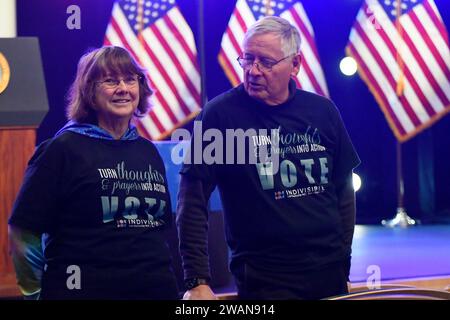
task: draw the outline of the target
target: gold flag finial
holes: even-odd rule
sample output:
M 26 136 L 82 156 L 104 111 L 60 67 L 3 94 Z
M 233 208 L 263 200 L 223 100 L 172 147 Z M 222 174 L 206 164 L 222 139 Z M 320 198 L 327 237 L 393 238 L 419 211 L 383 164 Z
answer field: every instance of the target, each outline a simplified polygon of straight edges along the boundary
M 403 30 L 402 26 L 400 22 L 400 17 L 402 13 L 401 2 L 401 0 L 396 0 L 396 28 L 399 36 L 399 40 L 397 46 L 396 58 L 398 67 L 399 67 L 399 75 L 397 80 L 396 91 L 397 96 L 400 97 L 403 95 L 405 86 L 404 67 L 404 63 L 403 59 L 401 55 L 401 50 L 403 39 Z
M 265 0 L 265 16 L 269 16 L 272 15 L 273 12 L 272 11 L 270 3 L 271 3 L 271 0 Z
M 141 44 L 144 43 L 143 35 L 142 35 L 144 23 L 144 1 L 146 0 L 138 0 L 137 16 L 138 28 L 137 32 L 139 41 Z

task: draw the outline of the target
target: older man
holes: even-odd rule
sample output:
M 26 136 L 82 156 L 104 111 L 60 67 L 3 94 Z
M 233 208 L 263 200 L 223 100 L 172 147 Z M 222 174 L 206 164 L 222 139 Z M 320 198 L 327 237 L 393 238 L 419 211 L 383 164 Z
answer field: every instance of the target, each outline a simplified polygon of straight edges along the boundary
M 207 104 L 197 119 L 205 130 L 213 128 L 222 132 L 225 138 L 230 129 L 253 133 L 248 139 L 248 149 L 256 158 L 248 157 L 239 162 L 236 155 L 229 155 L 240 146 L 224 147 L 221 152 L 228 152 L 226 161 L 202 162 L 188 161 L 183 165 L 178 199 L 177 220 L 187 290 L 184 299 L 215 299 L 214 294 L 208 285 L 210 278 L 207 249 L 207 202 L 213 189 L 218 185 L 224 209 L 227 242 L 232 253 L 230 267 L 236 281 L 239 298 L 244 299 L 316 299 L 346 293 L 355 217 L 355 200 L 351 177 L 353 168 L 359 164 L 359 159 L 354 149 L 335 105 L 326 98 L 297 89 L 293 79 L 300 70 L 301 57 L 299 53 L 300 41 L 298 30 L 281 17 L 266 17 L 254 24 L 245 35 L 242 55 L 237 58 L 244 71 L 244 83 L 218 96 Z M 192 154 L 203 155 L 208 143 L 199 144 L 191 143 Z

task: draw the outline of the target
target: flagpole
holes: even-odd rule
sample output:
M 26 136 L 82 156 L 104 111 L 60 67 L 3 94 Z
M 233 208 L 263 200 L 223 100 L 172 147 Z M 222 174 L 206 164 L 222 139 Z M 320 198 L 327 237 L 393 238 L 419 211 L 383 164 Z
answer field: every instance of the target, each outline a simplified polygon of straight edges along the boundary
M 397 203 L 399 208 L 404 208 L 404 182 L 403 177 L 402 156 L 402 148 L 401 144 L 398 140 L 396 143 L 396 156 L 397 162 L 396 160 L 397 178 Z
M 269 12 L 271 11 L 271 8 L 270 1 L 268 0 L 265 3 L 265 16 L 269 16 L 273 14 L 274 13 Z
M 143 18 L 144 20 L 144 0 L 138 0 L 137 13 L 138 29 L 137 33 L 138 35 L 138 39 L 141 45 L 142 44 L 144 43 L 143 35 L 142 35 L 144 23 Z
M 394 227 L 398 226 L 403 227 L 407 227 L 416 224 L 416 221 L 408 216 L 404 206 L 404 182 L 403 177 L 402 154 L 402 146 L 398 139 L 396 143 L 397 181 L 397 209 L 396 216 L 390 220 L 382 220 L 382 225 L 389 227 Z M 396 93 L 399 98 L 404 94 L 404 62 L 401 53 L 403 34 L 403 30 L 400 19 L 402 13 L 401 0 L 397 0 L 396 5 L 396 19 L 395 23 L 399 38 L 396 55 L 397 64 L 399 69 L 399 75 L 397 81 Z
M 396 19 L 395 23 L 398 34 L 400 39 L 398 42 L 396 53 L 396 58 L 397 64 L 399 68 L 399 75 L 397 80 L 396 93 L 398 97 L 402 96 L 404 92 L 404 62 L 401 53 L 402 48 L 403 30 L 400 20 L 400 19 L 402 12 L 401 4 L 401 0 L 397 0 L 396 13 Z
M 404 182 L 403 177 L 402 154 L 402 144 L 397 140 L 396 147 L 396 157 L 397 167 L 396 165 L 397 173 L 397 210 L 396 214 L 394 218 L 390 220 L 382 220 L 382 225 L 388 227 L 405 227 L 412 226 L 417 224 L 415 220 L 409 217 L 404 207 Z
M 205 60 L 205 50 L 204 46 L 205 42 L 204 29 L 204 0 L 199 0 L 198 17 L 199 46 L 199 50 L 198 54 L 199 56 L 200 70 L 201 92 L 201 105 L 203 106 L 207 103 L 206 87 L 206 83 Z

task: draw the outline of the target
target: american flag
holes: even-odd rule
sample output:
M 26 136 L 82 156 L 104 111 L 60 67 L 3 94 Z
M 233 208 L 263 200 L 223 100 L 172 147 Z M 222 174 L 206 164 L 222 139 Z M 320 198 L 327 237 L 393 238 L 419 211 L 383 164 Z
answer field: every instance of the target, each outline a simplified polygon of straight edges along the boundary
M 290 0 L 238 0 L 235 7 L 226 30 L 222 38 L 221 49 L 218 58 L 223 70 L 233 86 L 238 85 L 243 79 L 243 72 L 236 59 L 242 52 L 242 44 L 245 32 L 253 24 L 259 19 L 266 15 L 271 15 L 280 16 L 286 19 L 299 30 L 302 40 L 300 50 L 302 57 L 301 70 L 296 78 L 297 86 L 305 90 L 328 96 L 328 91 L 323 71 L 321 67 L 320 61 L 314 38 L 314 32 L 312 26 L 300 1 Z
M 149 138 L 155 140 L 162 139 L 169 135 L 171 131 L 193 118 L 200 111 L 200 75 L 194 38 L 191 30 L 180 11 L 174 0 L 121 0 L 114 3 L 111 19 L 107 28 L 104 44 L 124 47 L 129 50 L 137 61 L 146 69 L 148 77 L 155 92 L 152 98 L 153 106 L 146 116 L 138 121 L 138 127 L 140 132 Z
M 433 0 L 393 0 L 366 0 L 359 12 L 350 34 L 349 42 L 347 46 L 347 53 L 357 60 L 359 73 L 375 97 L 397 139 L 402 142 L 407 140 L 434 123 L 450 110 L 450 55 L 448 35 L 443 21 Z

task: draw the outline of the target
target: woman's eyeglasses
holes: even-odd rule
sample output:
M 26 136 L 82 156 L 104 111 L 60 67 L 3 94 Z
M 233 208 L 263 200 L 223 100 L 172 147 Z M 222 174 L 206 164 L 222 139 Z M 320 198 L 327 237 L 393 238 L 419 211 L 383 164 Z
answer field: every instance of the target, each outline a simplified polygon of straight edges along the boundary
M 133 76 L 128 76 L 120 79 L 116 78 L 109 77 L 101 81 L 98 81 L 95 83 L 103 85 L 106 88 L 110 89 L 114 89 L 120 86 L 120 83 L 123 81 L 125 85 L 129 88 L 135 87 L 138 84 L 141 77 L 137 75 Z

